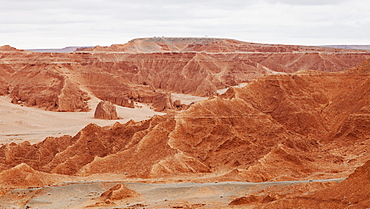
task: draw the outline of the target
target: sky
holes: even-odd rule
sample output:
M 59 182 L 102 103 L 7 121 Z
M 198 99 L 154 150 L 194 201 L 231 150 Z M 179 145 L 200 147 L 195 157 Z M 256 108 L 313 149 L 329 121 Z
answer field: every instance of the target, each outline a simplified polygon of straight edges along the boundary
M 93 46 L 97 45 L 106 46 L 125 43 L 132 39 L 137 38 L 160 36 L 169 37 L 206 37 L 229 38 L 248 42 L 280 44 L 315 45 L 345 44 L 370 45 L 370 0 L 364 0 L 71 0 L 70 0 L 0 0 L 0 45 L 9 45 L 21 49 L 50 48 L 62 48 L 68 46 Z

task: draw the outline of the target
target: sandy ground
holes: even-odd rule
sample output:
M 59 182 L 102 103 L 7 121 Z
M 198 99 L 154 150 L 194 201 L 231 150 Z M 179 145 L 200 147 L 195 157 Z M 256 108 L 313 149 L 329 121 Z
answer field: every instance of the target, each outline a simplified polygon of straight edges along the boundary
M 41 209 L 78 208 L 236 208 L 228 205 L 232 200 L 251 192 L 258 191 L 271 186 L 283 186 L 303 183 L 320 182 L 327 182 L 332 181 L 339 182 L 344 179 L 332 179 L 330 180 L 298 181 L 272 182 L 257 183 L 239 182 L 189 183 L 169 183 L 165 184 L 116 181 L 81 181 L 61 184 L 56 186 L 51 186 L 38 188 L 18 189 L 11 191 L 0 199 L 0 204 L 1 208 L 36 208 Z M 98 198 L 103 193 L 118 184 L 122 184 L 127 188 L 136 191 L 140 195 L 133 197 L 127 197 L 123 199 L 106 202 Z
M 182 104 L 190 105 L 191 103 L 199 101 L 208 99 L 208 97 L 203 97 L 187 95 L 185 94 L 171 93 L 171 96 L 173 101 L 178 100 L 180 100 Z
M 227 87 L 229 88 L 220 89 L 216 91 L 218 94 L 223 94 L 231 87 Z M 248 83 L 241 83 L 236 86 L 234 86 L 232 87 L 240 88 L 244 87 L 248 85 Z
M 93 98 L 90 102 L 91 111 L 87 112 L 56 112 L 46 111 L 36 108 L 23 106 L 10 103 L 10 98 L 6 97 L 0 97 L 0 143 L 20 142 L 26 140 L 35 143 L 44 140 L 46 137 L 51 136 L 55 137 L 65 135 L 75 135 L 83 128 L 90 123 L 94 123 L 103 126 L 113 125 L 116 122 L 124 123 L 132 119 L 133 120 L 138 121 L 148 119 L 154 115 L 159 115 L 165 113 L 155 112 L 147 106 L 143 104 L 137 104 L 142 108 L 128 108 L 117 106 L 118 116 L 124 118 L 119 120 L 106 120 L 96 119 L 93 117 L 95 108 L 99 100 Z
M 135 108 L 129 108 L 118 106 L 116 106 L 118 115 L 123 119 L 117 120 L 106 120 L 96 119 L 93 117 L 95 108 L 100 100 L 96 98 L 92 98 L 88 103 L 92 110 L 88 112 L 56 112 L 46 111 L 36 108 L 23 106 L 10 103 L 11 98 L 2 96 L 4 97 L 0 97 L 0 143 L 9 143 L 14 142 L 18 143 L 27 140 L 33 143 L 39 142 L 50 136 L 56 137 L 64 135 L 74 135 L 88 124 L 90 123 L 94 123 L 101 126 L 106 126 L 114 124 L 116 122 L 125 123 L 130 120 L 139 121 L 148 119 L 155 115 L 161 115 L 165 113 L 156 112 L 148 106 L 144 104 L 137 104 Z M 203 97 L 197 97 L 179 94 L 175 94 L 173 99 L 180 99 L 186 104 L 197 101 L 207 99 Z

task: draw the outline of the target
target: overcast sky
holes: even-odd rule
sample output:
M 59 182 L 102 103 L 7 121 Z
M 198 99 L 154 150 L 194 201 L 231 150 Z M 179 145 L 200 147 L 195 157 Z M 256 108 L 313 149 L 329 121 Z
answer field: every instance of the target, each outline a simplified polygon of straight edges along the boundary
M 133 38 L 160 36 L 171 37 L 210 37 L 229 38 L 251 42 L 311 45 L 336 44 L 370 44 L 370 0 L 364 0 L 211 0 L 89 0 L 0 0 L 0 45 L 8 44 L 20 49 L 41 48 L 58 48 L 68 46 L 83 46 L 106 45 L 125 43 Z

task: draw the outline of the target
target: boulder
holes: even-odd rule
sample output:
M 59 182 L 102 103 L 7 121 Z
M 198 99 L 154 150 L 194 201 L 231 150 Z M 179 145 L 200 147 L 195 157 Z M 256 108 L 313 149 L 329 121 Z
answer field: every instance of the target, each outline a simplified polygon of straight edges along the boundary
M 173 103 L 174 108 L 176 108 L 178 110 L 186 110 L 188 107 L 188 105 L 184 104 L 181 103 L 181 100 L 175 100 Z
M 117 184 L 117 185 L 104 192 L 98 199 L 107 200 L 120 200 L 132 197 L 136 197 L 139 196 L 139 193 L 126 187 L 125 185 L 121 184 Z
M 181 107 L 181 101 L 179 100 L 175 100 L 174 102 L 174 106 L 178 108 Z
M 118 115 L 117 114 L 116 107 L 111 102 L 107 101 L 101 101 L 97 106 L 94 114 L 94 118 L 100 119 L 104 119 L 113 120 L 119 119 Z
M 171 93 L 160 93 L 156 95 L 155 96 L 153 99 L 153 103 L 152 103 L 155 110 L 156 111 L 163 111 L 167 109 L 172 109 L 173 107 L 173 105 Z

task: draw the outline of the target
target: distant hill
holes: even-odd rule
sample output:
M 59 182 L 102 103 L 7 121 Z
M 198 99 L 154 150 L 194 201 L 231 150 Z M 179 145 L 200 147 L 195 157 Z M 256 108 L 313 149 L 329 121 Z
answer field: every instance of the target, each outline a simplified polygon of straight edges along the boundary
M 44 53 L 44 52 L 61 53 L 66 53 L 73 52 L 80 48 L 92 48 L 90 47 L 84 47 L 68 46 L 70 47 L 59 48 L 43 49 L 27 49 L 28 51 Z
M 347 49 L 362 50 L 370 50 L 370 45 L 326 45 L 322 47 L 336 48 Z
M 241 53 L 245 52 L 249 53 L 254 52 L 269 52 L 278 53 L 301 52 L 338 52 L 351 51 L 346 49 L 338 49 L 330 47 L 314 46 L 282 45 L 284 44 L 268 44 L 245 42 L 231 39 L 213 38 L 191 38 L 155 37 L 153 38 L 140 38 L 134 39 L 124 44 L 114 44 L 110 46 L 98 46 L 78 49 L 75 51 L 86 52 L 90 51 L 99 52 L 114 52 L 141 53 L 172 52 L 195 52 L 218 53 Z

